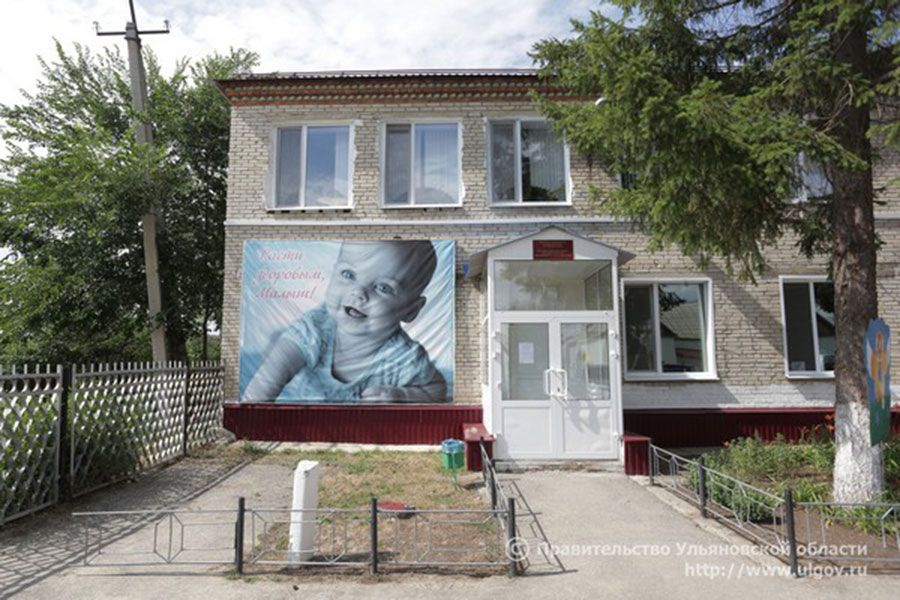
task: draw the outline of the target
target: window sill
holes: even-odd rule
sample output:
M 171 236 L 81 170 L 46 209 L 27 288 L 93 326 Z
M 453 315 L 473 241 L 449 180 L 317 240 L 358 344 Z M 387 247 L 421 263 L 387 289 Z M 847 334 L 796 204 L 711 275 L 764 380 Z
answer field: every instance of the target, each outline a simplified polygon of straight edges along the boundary
M 563 202 L 512 202 L 492 203 L 488 204 L 490 208 L 546 208 L 554 207 L 571 208 L 573 205 L 571 201 Z
M 834 380 L 834 372 L 788 372 L 785 377 L 789 380 Z
M 442 205 L 438 204 L 432 205 L 418 205 L 414 204 L 408 205 L 389 205 L 381 204 L 380 208 L 390 211 L 393 210 L 413 210 L 458 209 L 463 208 L 462 202 L 457 204 L 450 204 Z
M 354 208 L 351 206 L 330 206 L 308 207 L 274 207 L 266 206 L 266 213 L 292 213 L 297 212 L 304 213 L 327 212 L 351 212 Z
M 659 382 L 686 382 L 691 381 L 712 382 L 719 381 L 719 376 L 715 373 L 668 373 L 664 374 L 654 373 L 648 374 L 625 374 L 623 380 L 628 383 Z

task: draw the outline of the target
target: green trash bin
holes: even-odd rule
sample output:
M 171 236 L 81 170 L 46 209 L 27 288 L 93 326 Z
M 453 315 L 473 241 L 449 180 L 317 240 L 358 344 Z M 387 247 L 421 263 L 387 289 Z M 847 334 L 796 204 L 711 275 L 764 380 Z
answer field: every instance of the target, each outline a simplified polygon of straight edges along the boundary
M 460 440 L 452 439 L 448 439 L 443 441 L 441 445 L 442 453 L 442 465 L 444 469 L 453 471 L 464 468 L 465 464 L 465 444 Z

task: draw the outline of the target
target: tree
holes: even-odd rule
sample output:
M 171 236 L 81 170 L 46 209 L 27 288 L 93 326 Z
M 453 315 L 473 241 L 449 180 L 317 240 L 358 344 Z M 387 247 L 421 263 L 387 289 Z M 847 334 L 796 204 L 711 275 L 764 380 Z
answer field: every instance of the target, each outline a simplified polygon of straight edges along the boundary
M 149 335 L 140 218 L 152 198 L 161 206 L 160 266 L 173 359 L 185 359 L 188 339 L 204 336 L 209 325 L 220 322 L 223 265 L 223 230 L 229 122 L 228 105 L 213 81 L 253 67 L 257 55 L 238 49 L 224 55 L 215 54 L 194 63 L 182 60 L 171 77 L 164 77 L 154 56 L 148 52 L 149 119 L 155 129 L 155 145 L 142 148 L 134 143 L 127 66 L 116 49 L 95 55 L 78 45 L 69 54 L 57 43 L 54 62 L 41 61 L 42 77 L 20 105 L 0 106 L 2 133 L 10 153 L 0 161 L 0 247 L 9 250 L 0 262 L 0 363 L 132 360 L 149 360 Z
M 752 279 L 766 269 L 765 250 L 793 231 L 804 255 L 828 255 L 835 291 L 837 341 L 835 375 L 836 417 L 835 500 L 869 501 L 884 491 L 882 448 L 869 446 L 863 338 L 870 319 L 877 315 L 876 250 L 872 181 L 873 135 L 895 142 L 900 135 L 894 118 L 898 93 L 897 4 L 886 0 L 779 0 L 617 0 L 624 17 L 612 20 L 595 11 L 588 23 L 574 22 L 574 37 L 540 41 L 532 53 L 544 76 L 588 102 L 575 103 L 536 98 L 541 108 L 573 145 L 615 173 L 635 173 L 636 184 L 599 198 L 607 212 L 632 220 L 649 234 L 651 250 L 674 245 L 704 261 L 717 256 L 741 276 Z M 798 157 L 824 165 L 833 192 L 801 203 L 791 202 L 802 183 Z

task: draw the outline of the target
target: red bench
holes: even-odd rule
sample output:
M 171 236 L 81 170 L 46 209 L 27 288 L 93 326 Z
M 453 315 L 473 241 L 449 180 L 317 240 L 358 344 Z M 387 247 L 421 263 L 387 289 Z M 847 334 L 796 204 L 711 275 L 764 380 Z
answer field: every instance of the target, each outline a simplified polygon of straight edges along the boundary
M 466 445 L 466 462 L 468 471 L 481 471 L 483 466 L 480 448 L 480 442 L 484 442 L 488 457 L 493 457 L 493 443 L 496 438 L 488 432 L 485 426 L 481 423 L 465 423 L 462 425 L 463 431 L 463 440 Z

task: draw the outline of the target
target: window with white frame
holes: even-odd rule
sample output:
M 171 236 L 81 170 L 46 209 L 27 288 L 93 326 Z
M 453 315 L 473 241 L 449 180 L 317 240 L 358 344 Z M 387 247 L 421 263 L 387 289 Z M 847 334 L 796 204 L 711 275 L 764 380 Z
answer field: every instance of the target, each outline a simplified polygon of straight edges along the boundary
M 351 129 L 349 125 L 303 125 L 301 126 L 281 127 L 276 130 L 274 201 L 271 206 L 276 209 L 349 207 L 351 200 L 351 175 L 352 169 L 350 153 Z
M 715 376 L 710 281 L 683 281 L 673 280 L 647 281 L 627 280 L 623 282 L 624 298 L 624 318 L 625 374 L 632 377 L 687 378 Z
M 781 277 L 781 297 L 783 317 L 786 371 L 788 375 L 828 375 L 833 374 L 835 345 L 834 298 L 833 283 L 822 278 Z
M 383 160 L 382 195 L 384 207 L 459 205 L 461 200 L 459 123 L 407 123 L 403 124 L 389 124 L 385 125 Z
M 567 168 L 565 147 L 547 121 L 514 119 L 510 120 L 490 120 L 489 125 L 489 187 L 492 204 L 567 203 Z

